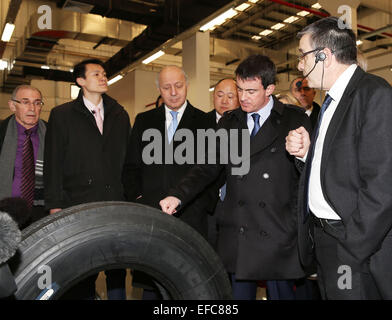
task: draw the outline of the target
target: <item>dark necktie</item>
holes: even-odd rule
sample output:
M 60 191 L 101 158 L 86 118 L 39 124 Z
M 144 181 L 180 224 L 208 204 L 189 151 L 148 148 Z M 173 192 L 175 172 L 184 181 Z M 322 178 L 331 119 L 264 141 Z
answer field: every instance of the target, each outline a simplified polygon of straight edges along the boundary
M 304 219 L 308 218 L 309 212 L 309 203 L 308 198 L 309 186 L 309 182 L 311 170 L 312 162 L 314 156 L 314 152 L 316 143 L 319 133 L 319 131 L 322 119 L 325 112 L 328 107 L 333 99 L 327 94 L 322 105 L 318 118 L 318 121 L 314 130 L 310 147 L 308 152 L 307 159 L 307 165 L 305 175 L 305 197 L 306 209 L 304 213 Z
M 22 171 L 21 190 L 21 194 L 22 198 L 26 200 L 29 206 L 32 207 L 34 198 L 35 175 L 34 152 L 31 137 L 32 132 L 30 128 L 29 130 L 25 130 L 26 137 L 23 144 L 22 161 Z
M 254 113 L 251 115 L 254 121 L 254 127 L 251 133 L 251 137 L 254 137 L 256 135 L 260 128 L 259 119 L 260 119 L 260 115 L 258 113 Z

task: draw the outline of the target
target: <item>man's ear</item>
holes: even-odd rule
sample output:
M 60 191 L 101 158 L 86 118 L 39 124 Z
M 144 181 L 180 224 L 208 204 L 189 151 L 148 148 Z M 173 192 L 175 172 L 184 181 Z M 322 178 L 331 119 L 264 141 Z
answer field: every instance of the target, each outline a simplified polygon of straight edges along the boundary
M 80 77 L 76 78 L 76 83 L 81 87 L 83 87 L 85 83 L 85 79 L 83 77 Z
M 14 112 L 16 111 L 16 108 L 14 102 L 11 100 L 9 100 L 8 103 L 8 105 L 11 111 Z
M 324 52 L 326 57 L 324 61 L 323 62 L 325 66 L 325 67 L 329 67 L 331 65 L 333 57 L 333 55 L 332 51 L 328 48 L 325 48 L 321 51 L 319 52 Z
M 273 84 L 271 84 L 267 86 L 266 91 L 266 95 L 268 96 L 272 95 L 275 89 L 275 85 Z

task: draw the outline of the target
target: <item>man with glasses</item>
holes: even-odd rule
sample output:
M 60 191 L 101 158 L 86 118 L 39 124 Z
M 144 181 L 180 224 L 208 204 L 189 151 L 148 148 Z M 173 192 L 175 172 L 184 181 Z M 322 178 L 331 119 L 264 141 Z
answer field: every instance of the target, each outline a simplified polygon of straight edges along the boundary
M 318 115 L 320 111 L 320 105 L 313 101 L 315 96 L 316 92 L 313 88 L 310 88 L 308 84 L 308 80 L 302 77 L 298 77 L 291 82 L 290 87 L 290 91 L 295 98 L 298 102 L 301 107 L 305 109 L 305 113 L 308 115 L 311 122 L 313 129 L 317 121 Z
M 31 211 L 26 213 L 29 217 L 26 222 L 26 224 L 30 223 L 39 219 L 45 215 L 43 191 L 43 166 L 44 140 L 46 129 L 46 123 L 39 119 L 43 104 L 41 92 L 36 88 L 29 85 L 19 85 L 13 92 L 11 98 L 8 103 L 9 107 L 13 114 L 4 120 L 0 126 L 0 199 L 9 198 L 21 198 L 25 200 L 28 207 Z

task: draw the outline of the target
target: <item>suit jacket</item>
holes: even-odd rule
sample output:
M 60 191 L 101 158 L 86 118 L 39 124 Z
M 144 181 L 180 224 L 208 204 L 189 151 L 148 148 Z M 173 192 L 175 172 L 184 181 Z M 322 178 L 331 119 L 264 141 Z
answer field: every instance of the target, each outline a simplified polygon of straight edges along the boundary
M 103 136 L 99 131 L 94 117 L 85 106 L 83 100 L 82 89 L 77 99 L 56 107 L 52 109 L 49 118 L 45 142 L 45 161 L 44 168 L 45 200 L 47 208 L 64 208 L 83 203 L 98 201 L 120 201 L 125 199 L 121 178 L 129 138 L 130 126 L 129 116 L 122 106 L 113 99 L 105 94 L 102 95 L 104 108 Z
M 289 131 L 301 126 L 310 129 L 310 122 L 304 111 L 297 107 L 283 104 L 274 97 L 274 105 L 270 115 L 254 138 L 250 139 L 250 172 L 245 175 L 233 175 L 230 170 L 237 165 L 230 161 L 227 165 L 218 165 L 195 166 L 177 187 L 171 190 L 170 194 L 176 196 L 185 204 L 190 200 L 211 181 L 218 176 L 222 167 L 226 173 L 226 197 L 222 205 L 217 208 L 219 230 L 217 250 L 228 272 L 235 273 L 237 279 L 255 280 L 292 279 L 303 277 L 304 273 L 299 260 L 297 242 L 297 221 L 296 206 L 299 174 L 294 163 L 294 158 L 285 151 L 285 139 Z M 225 113 L 217 127 L 227 129 L 237 129 L 241 135 L 242 129 L 249 136 L 247 125 L 247 115 L 241 108 Z M 229 141 L 230 149 L 233 143 Z
M 313 107 L 312 112 L 309 117 L 311 123 L 313 130 L 316 124 L 317 124 L 319 112 L 320 112 L 320 106 L 315 102 L 313 102 Z
M 123 177 L 124 184 L 126 188 L 128 201 L 135 201 L 160 209 L 159 202 L 168 195 L 169 189 L 177 184 L 180 180 L 194 164 L 178 164 L 173 160 L 172 164 L 165 163 L 165 135 L 166 129 L 165 108 L 163 104 L 160 107 L 138 114 L 131 135 L 129 151 Z M 201 191 L 197 198 L 189 203 L 178 214 L 179 218 L 187 223 L 206 237 L 207 232 L 207 211 L 210 206 L 210 198 L 208 193 Z M 189 129 L 196 138 L 196 129 L 208 129 L 211 125 L 208 121 L 204 112 L 194 107 L 188 102 L 177 128 L 176 133 L 181 129 Z M 162 139 L 159 144 L 159 149 L 164 153 L 162 156 L 162 162 L 158 163 L 147 164 L 143 159 L 143 151 L 151 142 L 142 140 L 143 133 L 150 129 L 157 129 Z M 172 141 L 171 146 L 175 150 L 184 141 L 184 137 L 181 141 Z M 195 157 L 197 157 L 197 144 L 195 140 L 194 149 Z
M 346 261 L 366 266 L 370 264 L 377 270 L 377 261 L 383 271 L 374 271 L 373 277 L 379 278 L 379 283 L 387 283 L 391 288 L 392 278 L 389 272 L 392 268 L 392 256 L 390 252 L 392 245 L 392 195 L 391 191 L 392 179 L 392 128 L 390 124 L 392 117 L 392 90 L 390 85 L 382 78 L 366 73 L 358 66 L 347 86 L 328 127 L 322 152 L 321 167 L 321 184 L 324 197 L 333 210 L 341 217 L 345 230 L 339 239 L 338 255 L 344 257 Z M 299 210 L 300 250 L 302 262 L 307 265 L 311 260 L 311 244 L 309 237 L 309 219 L 303 219 L 307 216 L 304 192 L 305 180 L 303 176 L 300 184 Z M 305 166 L 311 165 L 307 162 Z

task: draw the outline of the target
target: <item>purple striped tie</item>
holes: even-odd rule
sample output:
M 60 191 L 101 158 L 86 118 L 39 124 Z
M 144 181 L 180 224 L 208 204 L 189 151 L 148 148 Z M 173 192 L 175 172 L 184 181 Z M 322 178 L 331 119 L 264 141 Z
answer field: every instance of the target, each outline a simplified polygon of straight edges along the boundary
M 31 139 L 31 134 L 32 132 L 30 128 L 29 130 L 25 130 L 26 138 L 23 144 L 22 165 L 22 175 L 21 190 L 21 194 L 22 198 L 26 200 L 29 206 L 32 207 L 34 198 L 35 177 L 35 173 L 34 154 L 33 147 Z

